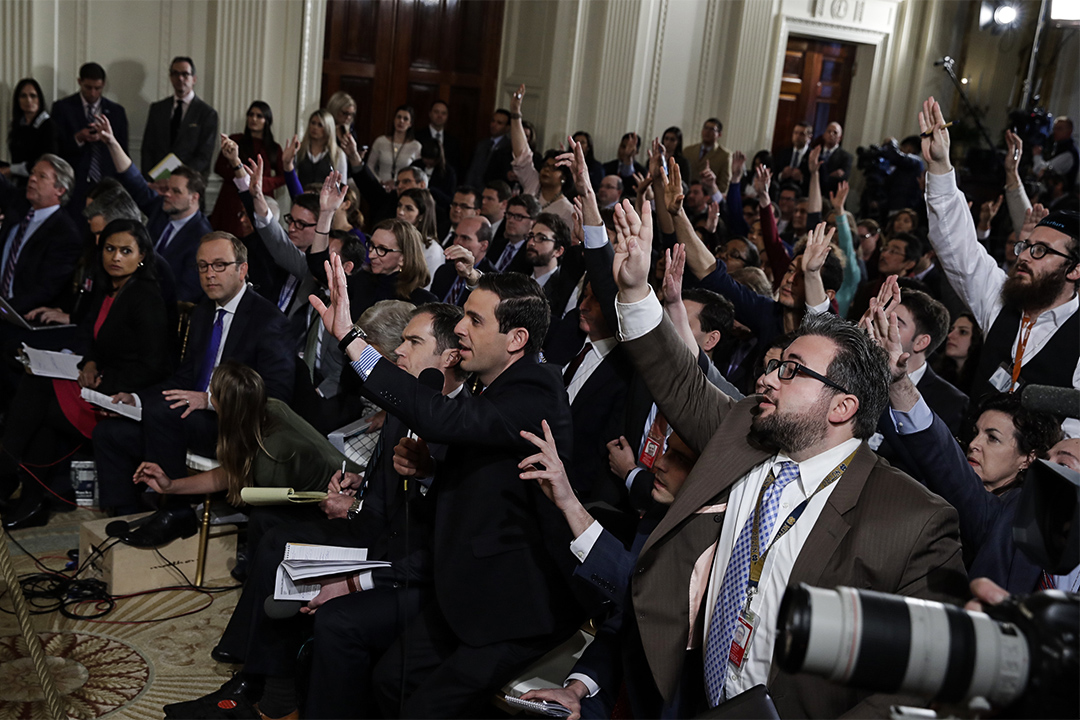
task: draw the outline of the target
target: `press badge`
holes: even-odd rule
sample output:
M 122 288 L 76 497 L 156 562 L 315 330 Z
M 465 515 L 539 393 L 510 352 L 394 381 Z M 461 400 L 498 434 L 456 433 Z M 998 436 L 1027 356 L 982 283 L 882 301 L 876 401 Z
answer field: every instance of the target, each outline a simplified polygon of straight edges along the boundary
M 652 437 L 648 437 L 643 446 L 638 461 L 647 468 L 651 470 L 662 448 L 660 442 Z
M 729 665 L 737 675 L 741 670 L 749 647 L 752 642 L 759 617 L 747 608 L 742 611 L 737 619 L 735 631 L 729 653 Z

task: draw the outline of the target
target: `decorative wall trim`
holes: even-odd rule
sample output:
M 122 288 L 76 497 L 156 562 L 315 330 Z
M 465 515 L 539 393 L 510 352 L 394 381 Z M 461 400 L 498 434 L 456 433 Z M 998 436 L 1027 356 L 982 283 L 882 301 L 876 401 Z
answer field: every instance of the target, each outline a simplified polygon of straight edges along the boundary
M 651 70 L 651 75 L 645 122 L 641 127 L 649 129 L 654 129 L 656 125 L 657 106 L 660 86 L 661 66 L 663 54 L 669 4 L 670 0 L 660 0 L 659 20 L 656 29 L 654 50 L 652 54 L 653 60 Z
M 246 120 L 245 115 L 248 104 L 261 96 L 262 64 L 251 59 L 263 57 L 265 47 L 267 6 L 262 0 L 233 0 L 216 5 L 218 10 L 214 48 L 215 63 L 214 72 L 214 91 L 221 133 L 229 134 L 241 128 Z
M 716 80 L 720 40 L 718 36 L 718 20 L 722 12 L 720 0 L 706 0 L 706 12 L 703 24 L 703 40 L 701 61 L 693 110 L 695 118 L 705 118 L 711 114 L 705 105 L 711 104 L 711 99 L 717 86 Z

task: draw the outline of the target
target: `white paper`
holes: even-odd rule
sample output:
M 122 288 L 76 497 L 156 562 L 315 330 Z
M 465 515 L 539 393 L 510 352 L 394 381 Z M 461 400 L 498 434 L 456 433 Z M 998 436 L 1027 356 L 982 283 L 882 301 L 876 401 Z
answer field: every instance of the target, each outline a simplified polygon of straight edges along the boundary
M 89 388 L 82 388 L 81 393 L 81 397 L 88 402 L 125 417 L 141 422 L 142 418 L 142 408 L 128 405 L 119 402 L 113 404 L 111 396 L 99 392 Z
M 30 364 L 30 370 L 36 376 L 62 379 L 77 380 L 80 373 L 78 366 L 83 356 L 70 353 L 42 350 L 31 348 L 24 343 L 23 348 Z
M 297 584 L 310 578 L 364 571 L 391 566 L 391 562 L 367 560 L 367 548 L 357 548 L 287 543 L 283 559 L 276 572 L 274 599 L 279 600 L 309 600 L 316 596 L 322 587 L 318 584 Z

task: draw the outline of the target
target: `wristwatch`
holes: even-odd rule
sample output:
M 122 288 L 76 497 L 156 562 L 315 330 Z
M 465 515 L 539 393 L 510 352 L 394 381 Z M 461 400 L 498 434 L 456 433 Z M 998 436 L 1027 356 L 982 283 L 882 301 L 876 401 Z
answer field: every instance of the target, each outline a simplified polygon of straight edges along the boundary
M 347 520 L 353 520 L 357 516 L 360 510 L 362 501 L 361 502 L 361 498 L 357 496 L 353 501 L 347 512 Z
M 343 354 L 345 353 L 347 348 L 354 340 L 359 339 L 367 340 L 367 333 L 361 328 L 359 324 L 355 324 L 339 343 L 339 348 Z

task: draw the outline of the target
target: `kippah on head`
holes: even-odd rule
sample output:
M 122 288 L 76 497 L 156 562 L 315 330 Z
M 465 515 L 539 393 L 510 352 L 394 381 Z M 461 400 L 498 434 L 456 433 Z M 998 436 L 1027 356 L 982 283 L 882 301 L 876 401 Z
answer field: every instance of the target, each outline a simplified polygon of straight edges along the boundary
M 1074 239 L 1080 238 L 1080 212 L 1069 210 L 1060 210 L 1052 212 L 1039 222 L 1036 227 L 1049 227 L 1065 234 Z

